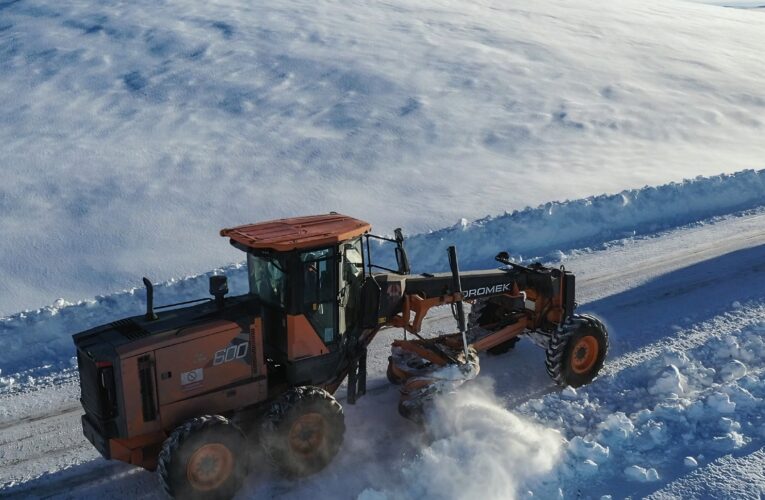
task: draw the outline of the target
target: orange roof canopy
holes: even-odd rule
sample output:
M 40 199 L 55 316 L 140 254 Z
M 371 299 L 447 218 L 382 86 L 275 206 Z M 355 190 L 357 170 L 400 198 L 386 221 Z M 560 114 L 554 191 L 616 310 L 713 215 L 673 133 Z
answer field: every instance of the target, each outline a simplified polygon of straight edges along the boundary
M 221 236 L 228 237 L 232 240 L 253 249 L 270 249 L 276 251 L 287 251 L 335 244 L 361 235 L 371 230 L 371 225 L 367 222 L 336 213 L 332 213 L 325 215 L 319 215 L 289 218 L 223 229 L 220 232 Z

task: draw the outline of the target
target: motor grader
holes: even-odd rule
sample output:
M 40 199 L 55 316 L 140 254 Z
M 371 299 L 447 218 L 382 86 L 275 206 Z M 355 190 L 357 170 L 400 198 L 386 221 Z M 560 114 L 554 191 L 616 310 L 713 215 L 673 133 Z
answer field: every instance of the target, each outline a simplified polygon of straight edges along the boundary
M 579 386 L 593 380 L 603 364 L 608 344 L 606 328 L 594 317 L 575 314 L 575 277 L 571 272 L 538 264 L 527 267 L 513 263 L 505 252 L 496 256 L 501 268 L 460 273 L 455 247 L 447 249 L 451 272 L 411 274 L 400 229 L 390 238 L 372 235 L 369 223 L 336 213 L 271 221 L 225 229 L 219 233 L 246 254 L 249 293 L 229 297 L 226 276 L 210 276 L 210 293 L 214 298 L 155 307 L 152 283 L 146 277 L 147 313 L 113 322 L 74 335 L 80 377 L 83 433 L 104 457 L 156 470 L 167 494 L 180 498 L 229 498 L 238 490 L 249 469 L 249 450 L 255 443 L 282 473 L 296 478 L 320 471 L 339 452 L 345 429 L 343 409 L 332 395 L 345 380 L 349 405 L 366 393 L 368 345 L 382 328 L 402 328 L 404 338 L 394 341 L 387 374 L 390 381 L 401 385 L 400 414 L 420 422 L 430 399 L 440 392 L 450 390 L 478 373 L 478 351 L 500 354 L 510 349 L 521 335 L 546 349 L 546 370 L 557 384 Z M 451 306 L 459 331 L 431 339 L 421 335 L 422 322 L 430 308 Z M 372 261 L 385 245 L 393 247 L 396 264 L 385 267 Z M 472 306 L 468 316 L 462 307 L 466 301 Z

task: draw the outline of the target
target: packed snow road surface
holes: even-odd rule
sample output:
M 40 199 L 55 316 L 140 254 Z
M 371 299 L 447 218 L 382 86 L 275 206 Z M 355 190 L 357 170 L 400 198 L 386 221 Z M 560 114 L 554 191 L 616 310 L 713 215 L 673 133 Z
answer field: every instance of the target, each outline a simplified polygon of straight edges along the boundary
M 762 486 L 762 449 L 765 444 L 765 386 L 761 381 L 765 363 L 765 239 L 762 209 L 707 221 L 649 236 L 628 238 L 604 244 L 598 251 L 577 251 L 561 256 L 564 264 L 577 273 L 581 309 L 604 318 L 611 332 L 611 355 L 601 376 L 587 388 L 559 391 L 545 375 L 542 351 L 523 340 L 510 354 L 482 359 L 482 374 L 472 388 L 437 409 L 428 438 L 396 413 L 397 391 L 384 380 L 389 340 L 397 331 L 384 332 L 373 344 L 370 359 L 370 393 L 355 406 L 345 405 L 348 430 L 342 452 L 326 470 L 301 482 L 284 481 L 265 467 L 251 474 L 240 498 L 359 498 L 363 499 L 441 497 L 469 498 L 480 492 L 485 498 L 523 497 L 531 489 L 539 496 L 647 495 L 669 498 L 683 491 L 696 498 L 723 494 L 748 477 L 741 494 L 755 499 Z M 123 464 L 104 461 L 80 434 L 77 379 L 61 375 L 48 380 L 49 387 L 8 392 L 2 397 L 0 421 L 0 482 L 3 496 L 60 498 L 110 495 L 123 498 L 160 498 L 155 475 Z M 427 325 L 432 333 L 454 331 L 453 321 L 447 311 L 437 311 Z M 479 474 L 483 478 L 480 485 L 469 479 Z

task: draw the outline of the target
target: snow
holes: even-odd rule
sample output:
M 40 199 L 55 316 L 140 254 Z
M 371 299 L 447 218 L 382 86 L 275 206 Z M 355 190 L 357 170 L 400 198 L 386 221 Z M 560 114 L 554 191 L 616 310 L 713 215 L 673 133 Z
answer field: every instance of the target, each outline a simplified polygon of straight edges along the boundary
M 624 469 L 624 474 L 629 480 L 641 482 L 648 482 L 657 481 L 659 478 L 658 474 L 655 469 L 651 468 L 647 469 L 636 465 L 632 465 Z
M 563 440 L 558 432 L 540 426 L 518 416 L 504 408 L 494 395 L 480 388 L 472 387 L 455 396 L 440 398 L 425 426 L 430 430 L 432 441 L 420 450 L 414 458 L 405 462 L 401 481 L 388 489 L 378 492 L 391 499 L 447 498 L 463 499 L 482 498 L 503 498 L 533 486 L 536 480 L 550 472 L 561 456 Z
M 268 0 L 253 4 L 232 0 L 200 2 L 22 0 L 0 3 L 0 128 L 2 183 L 0 187 L 0 316 L 44 306 L 61 296 L 69 303 L 130 288 L 145 274 L 160 282 L 236 262 L 241 257 L 215 235 L 220 228 L 270 218 L 336 210 L 370 220 L 381 233 L 401 225 L 409 235 L 553 200 L 579 199 L 594 194 L 763 167 L 763 101 L 765 17 L 756 12 L 668 0 L 553 0 L 516 5 L 490 0 L 459 2 L 397 0 L 364 4 L 331 0 Z
M 446 255 L 432 250 L 456 242 L 462 270 L 493 267 L 492 256 L 501 249 L 530 249 L 526 255 L 540 254 L 563 258 L 567 266 L 576 263 L 573 269 L 581 282 L 599 273 L 598 286 L 578 291 L 580 301 L 594 301 L 604 295 L 615 295 L 629 286 L 636 286 L 668 266 L 692 263 L 687 255 L 676 261 L 665 259 L 664 254 L 673 254 L 691 245 L 696 246 L 695 258 L 711 258 L 721 251 L 723 241 L 740 248 L 748 246 L 763 234 L 765 212 L 759 209 L 720 216 L 726 203 L 715 204 L 726 197 L 735 200 L 730 209 L 748 208 L 765 198 L 765 170 L 758 172 L 751 171 L 638 190 L 628 194 L 635 200 L 628 210 L 614 210 L 626 194 L 554 203 L 556 216 L 549 216 L 545 207 L 497 217 L 473 224 L 463 231 L 450 229 L 409 237 L 406 244 L 414 268 L 437 270 L 447 263 Z M 141 314 L 145 309 L 145 293 L 142 287 L 75 303 L 60 299 L 49 306 L 0 318 L 0 393 L 15 391 L 69 377 L 76 371 L 75 354 L 70 335 L 79 331 L 110 322 L 117 318 Z M 155 303 L 159 305 L 180 302 L 208 296 L 208 279 L 211 274 L 227 274 L 232 295 L 245 293 L 248 286 L 244 263 L 238 263 L 192 276 L 155 284 Z M 663 235 L 656 243 L 666 246 L 652 250 L 658 254 L 634 270 L 640 280 L 632 281 L 627 274 L 635 262 L 634 254 L 645 252 L 633 246 L 642 244 L 640 235 L 651 237 Z M 611 265 L 620 272 L 602 274 L 602 262 L 597 258 L 591 266 L 587 254 L 598 248 L 611 248 L 613 260 Z M 590 237 L 576 240 L 570 228 L 577 227 L 583 235 L 588 229 L 589 220 Z M 390 248 L 372 252 L 376 259 L 390 254 Z M 665 210 L 662 206 L 676 207 L 672 217 L 663 216 Z M 739 352 L 734 344 L 725 348 L 733 356 Z M 697 206 L 698 210 L 683 212 L 686 206 Z M 624 232 L 625 226 L 634 228 L 626 238 Z M 575 241 L 585 245 L 585 249 L 573 247 Z M 552 250 L 566 247 L 568 254 Z M 706 200 L 710 208 L 705 208 L 699 199 Z M 648 228 L 663 231 L 646 234 Z M 639 218 L 646 222 L 641 226 L 635 220 Z M 626 252 L 626 259 L 615 258 Z M 702 245 L 711 245 L 708 250 L 702 250 Z M 30 350 L 32 342 L 38 347 Z
M 662 372 L 660 376 L 648 390 L 649 393 L 653 395 L 673 395 L 676 397 L 687 391 L 687 379 L 679 370 L 676 365 L 668 365 Z
M 729 1 L 721 0 L 686 0 L 694 2 L 727 7 L 744 8 L 761 8 L 765 7 L 761 0 L 756 1 L 746 0 L 727 0 Z
M 543 405 L 523 404 L 520 409 L 521 414 L 553 423 L 565 436 L 576 434 L 568 441 L 569 459 L 561 465 L 558 472 L 574 486 L 587 479 L 589 491 L 594 495 L 620 492 L 617 473 L 621 471 L 628 482 L 655 482 L 665 476 L 678 474 L 679 466 L 696 467 L 698 457 L 740 450 L 763 441 L 762 422 L 765 387 L 760 377 L 745 376 L 738 379 L 720 378 L 712 382 L 704 375 L 709 368 L 720 369 L 727 364 L 725 349 L 731 339 L 736 340 L 741 350 L 757 360 L 756 369 L 759 374 L 763 368 L 763 348 L 761 333 L 765 318 L 765 302 L 747 306 L 748 324 L 740 325 L 741 315 L 722 317 L 724 328 L 717 322 L 700 326 L 709 335 L 703 345 L 683 351 L 688 361 L 682 370 L 674 365 L 666 365 L 666 356 L 657 356 L 636 366 L 610 373 L 596 383 L 581 389 L 576 400 L 557 394 L 546 395 Z M 588 479 L 579 474 L 581 458 L 588 458 L 598 463 L 599 471 L 597 478 Z M 588 423 L 584 434 L 571 423 L 583 412 Z M 687 388 L 680 394 L 666 380 L 677 381 L 681 372 Z M 666 390 L 656 391 L 651 389 L 666 386 Z
M 533 209 L 529 208 L 499 216 L 490 217 L 411 237 L 407 243 L 410 259 L 417 270 L 446 269 L 446 258 L 431 249 L 455 245 L 459 248 L 460 263 L 470 268 L 480 268 L 492 264 L 494 256 L 490 249 L 505 250 L 518 258 L 530 259 L 544 257 L 552 259 L 564 257 L 567 250 L 597 245 L 603 242 L 629 236 L 654 233 L 660 230 L 694 222 L 717 215 L 760 206 L 765 198 L 765 169 L 691 180 L 659 186 L 626 191 L 613 195 L 604 195 L 564 202 L 551 202 Z
M 0 496 L 15 498 L 162 498 L 153 474 L 103 459 L 81 434 L 79 392 L 71 333 L 144 311 L 141 275 L 154 279 L 158 305 L 207 296 L 208 275 L 226 273 L 233 295 L 247 289 L 241 255 L 215 235 L 221 227 L 271 218 L 337 210 L 369 220 L 381 234 L 403 226 L 412 265 L 421 272 L 446 269 L 445 247 L 457 244 L 462 270 L 494 266 L 493 255 L 506 249 L 516 261 L 545 260 L 576 272 L 579 308 L 602 318 L 610 330 L 610 356 L 600 376 L 588 386 L 558 390 L 544 372 L 542 351 L 524 340 L 508 355 L 481 358 L 481 376 L 434 400 L 423 428 L 397 416 L 398 391 L 384 380 L 391 341 L 399 332 L 385 330 L 369 348 L 369 393 L 355 405 L 344 404 L 348 431 L 340 455 L 321 473 L 295 482 L 260 466 L 249 476 L 238 498 L 354 498 L 365 500 L 432 498 L 762 498 L 765 494 L 765 208 L 764 140 L 765 18 L 758 2 L 707 0 L 552 0 L 530 3 L 391 0 L 383 3 L 289 0 L 195 2 L 0 0 L 0 275 Z M 437 308 L 426 323 L 426 335 L 455 331 L 449 308 Z

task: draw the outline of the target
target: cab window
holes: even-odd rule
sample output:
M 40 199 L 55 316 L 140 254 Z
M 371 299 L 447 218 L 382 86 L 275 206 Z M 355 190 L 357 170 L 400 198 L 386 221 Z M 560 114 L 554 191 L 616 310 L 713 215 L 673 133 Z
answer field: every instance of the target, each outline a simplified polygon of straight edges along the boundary
M 279 258 L 262 256 L 249 253 L 247 254 L 248 268 L 248 274 L 250 289 L 250 293 L 257 296 L 264 302 L 268 304 L 283 308 L 285 303 L 286 287 L 286 276 L 284 270 L 284 264 Z
M 302 291 L 303 311 L 325 344 L 333 342 L 336 336 L 337 326 L 336 309 L 337 287 L 337 266 L 334 248 L 327 248 L 300 253 L 303 281 Z

